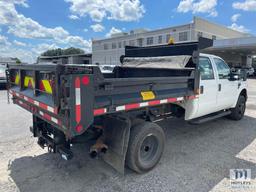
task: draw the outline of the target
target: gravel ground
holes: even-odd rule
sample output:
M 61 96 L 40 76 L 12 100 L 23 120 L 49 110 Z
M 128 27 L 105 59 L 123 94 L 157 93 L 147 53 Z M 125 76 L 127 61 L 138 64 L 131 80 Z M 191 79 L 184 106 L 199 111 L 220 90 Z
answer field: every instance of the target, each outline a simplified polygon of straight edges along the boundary
M 38 146 L 35 139 L 31 135 L 28 128 L 31 123 L 31 114 L 12 104 L 8 105 L 6 102 L 6 93 L 4 90 L 0 91 L 0 192 L 7 192 L 17 191 L 24 192 L 35 191 L 42 192 L 46 191 L 77 192 L 83 191 L 90 192 L 98 191 L 102 192 L 117 191 L 136 191 L 140 192 L 149 191 L 164 192 L 169 191 L 182 192 L 189 191 L 193 192 L 218 191 L 231 191 L 229 180 L 229 170 L 238 168 L 251 169 L 253 179 L 256 175 L 256 80 L 249 80 L 249 99 L 245 118 L 239 122 L 231 121 L 225 118 L 197 126 L 189 125 L 184 121 L 173 119 L 159 123 L 166 131 L 167 140 L 165 152 L 160 162 L 157 167 L 148 173 L 139 175 L 127 169 L 124 176 L 118 173 L 105 163 L 99 159 L 95 160 L 90 159 L 88 153 L 88 147 L 80 145 L 74 148 L 75 157 L 71 161 L 67 162 L 61 159 L 59 155 L 53 154 L 49 154 Z M 251 192 L 256 190 L 256 184 L 252 183 Z M 237 191 L 250 191 L 244 188 L 234 190 Z

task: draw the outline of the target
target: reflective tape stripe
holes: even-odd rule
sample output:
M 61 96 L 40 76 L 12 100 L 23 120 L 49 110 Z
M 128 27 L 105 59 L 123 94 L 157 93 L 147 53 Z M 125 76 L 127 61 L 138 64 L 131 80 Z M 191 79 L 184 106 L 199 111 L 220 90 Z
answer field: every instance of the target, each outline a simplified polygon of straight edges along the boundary
M 34 104 L 38 106 L 39 106 L 39 102 L 38 101 L 34 101 Z
M 25 87 L 29 87 L 34 88 L 34 79 L 33 78 L 29 76 L 25 76 L 24 81 L 24 85 Z
M 124 106 L 120 106 L 116 107 L 116 111 L 121 111 L 125 110 L 125 106 L 123 105 Z
M 54 108 L 53 108 L 49 106 L 47 106 L 47 110 L 53 113 L 54 113 Z
M 147 107 L 149 105 L 148 102 L 142 102 L 144 103 L 140 103 L 140 107 Z
M 168 103 L 168 100 L 166 99 L 162 100 L 160 100 L 160 104 Z
M 20 80 L 20 76 L 18 75 L 16 75 L 15 80 L 15 84 L 18 85 L 19 85 Z
M 157 100 L 153 101 L 149 101 L 149 104 L 150 106 L 155 105 L 159 105 L 160 104 L 160 100 Z
M 125 110 L 128 110 L 140 108 L 140 104 L 139 103 L 135 103 L 133 104 L 129 104 L 125 105 Z
M 51 121 L 52 121 L 56 124 L 58 124 L 58 120 L 56 118 L 52 117 L 51 116 Z
M 52 89 L 51 84 L 49 80 L 42 80 L 43 87 L 45 92 L 49 94 L 52 94 Z
M 180 101 L 183 101 L 184 99 L 184 97 L 180 97 L 176 98 L 170 98 L 159 100 L 155 100 L 146 102 L 138 103 L 128 104 L 120 106 L 118 106 L 116 107 L 116 111 L 126 111 L 134 109 L 146 107 L 150 106 L 154 106 L 162 104 L 173 103 Z M 196 98 L 195 96 L 192 98 Z
M 168 98 L 167 101 L 168 99 L 168 103 L 175 102 L 177 101 L 177 98 Z
M 107 109 L 106 108 L 103 108 L 99 109 L 95 109 L 94 112 L 94 116 L 101 115 L 107 113 Z
M 45 119 L 54 123 L 61 126 L 61 122 L 56 118 L 51 116 L 48 114 L 41 111 L 39 111 L 39 115 L 41 116 Z
M 76 77 L 75 82 L 75 117 L 77 125 L 79 122 L 80 124 L 81 118 L 81 85 L 80 78 L 78 77 Z
M 75 99 L 76 105 L 81 105 L 81 89 L 80 88 L 76 88 L 75 90 L 75 94 L 76 98 Z

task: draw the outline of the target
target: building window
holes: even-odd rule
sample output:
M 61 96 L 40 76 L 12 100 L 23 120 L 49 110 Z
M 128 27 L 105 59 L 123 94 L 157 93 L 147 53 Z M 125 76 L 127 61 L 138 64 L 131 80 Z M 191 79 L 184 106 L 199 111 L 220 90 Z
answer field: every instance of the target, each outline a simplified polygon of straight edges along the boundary
M 169 43 L 169 41 L 171 37 L 170 33 L 169 35 L 168 33 L 166 36 L 166 43 Z
M 112 43 L 112 49 L 116 49 L 117 47 L 116 43 Z
M 130 46 L 135 46 L 135 41 L 134 40 L 130 40 L 129 43 Z
M 108 44 L 104 44 L 104 50 L 108 50 Z
M 197 36 L 199 37 L 197 38 L 202 37 L 203 37 L 203 32 L 198 32 Z
M 187 41 L 188 39 L 188 32 L 180 32 L 179 35 L 179 41 Z
M 218 38 L 214 35 L 212 35 L 212 40 L 216 40 Z
M 162 44 L 162 36 L 158 36 L 158 44 Z
M 137 39 L 137 45 L 140 47 L 144 46 L 143 45 L 143 38 L 139 38 L 141 39 Z
M 152 45 L 153 43 L 153 37 L 148 37 L 147 40 L 147 45 Z
M 122 43 L 120 41 L 118 44 L 119 49 L 120 48 L 122 48 Z

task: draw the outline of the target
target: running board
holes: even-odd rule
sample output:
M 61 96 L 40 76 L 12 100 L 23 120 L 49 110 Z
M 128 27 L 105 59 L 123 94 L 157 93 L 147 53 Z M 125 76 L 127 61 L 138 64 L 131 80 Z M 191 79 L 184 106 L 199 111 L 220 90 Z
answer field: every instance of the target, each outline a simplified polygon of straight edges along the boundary
M 223 117 L 228 115 L 231 114 L 231 111 L 227 110 L 229 111 L 224 111 L 215 113 L 208 115 L 198 118 L 197 118 L 193 120 L 189 121 L 189 123 L 194 124 L 200 124 L 210 121 L 215 120 L 215 119 Z

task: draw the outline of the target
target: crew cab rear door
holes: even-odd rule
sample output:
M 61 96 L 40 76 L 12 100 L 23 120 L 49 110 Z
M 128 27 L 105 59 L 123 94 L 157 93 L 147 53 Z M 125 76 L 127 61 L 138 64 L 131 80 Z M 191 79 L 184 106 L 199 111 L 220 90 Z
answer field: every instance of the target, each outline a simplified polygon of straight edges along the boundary
M 228 109 L 232 107 L 235 102 L 238 90 L 238 81 L 230 81 L 230 73 L 231 71 L 229 67 L 225 62 L 225 61 L 220 58 L 216 57 L 215 57 L 213 58 L 212 58 L 215 65 L 216 66 L 218 87 L 217 96 L 217 106 L 218 110 Z
M 198 101 L 198 109 L 196 115 L 194 118 L 206 115 L 211 113 L 216 112 L 217 98 L 217 81 L 215 71 L 211 62 L 210 58 L 209 58 L 205 56 L 201 56 L 199 60 L 199 67 L 201 79 L 200 80 L 200 93 Z

